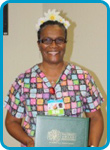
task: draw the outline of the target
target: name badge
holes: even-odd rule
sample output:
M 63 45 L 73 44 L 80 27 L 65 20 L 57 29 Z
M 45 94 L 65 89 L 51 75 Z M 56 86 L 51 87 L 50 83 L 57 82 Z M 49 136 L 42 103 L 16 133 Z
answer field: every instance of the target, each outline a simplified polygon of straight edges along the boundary
M 59 116 L 64 116 L 64 103 L 62 99 L 58 100 L 52 100 L 52 99 L 48 101 L 48 115 Z

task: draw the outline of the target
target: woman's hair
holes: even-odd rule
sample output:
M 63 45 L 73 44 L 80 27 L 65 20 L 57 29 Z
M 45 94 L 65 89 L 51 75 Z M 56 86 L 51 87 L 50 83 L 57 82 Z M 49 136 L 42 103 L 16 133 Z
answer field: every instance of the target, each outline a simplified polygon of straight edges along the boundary
M 43 28 L 48 25 L 57 25 L 63 29 L 65 33 L 65 39 L 67 39 L 67 30 L 64 25 L 64 24 L 61 23 L 57 21 L 49 21 L 51 20 L 44 22 L 40 27 L 39 31 L 37 33 L 38 40 L 40 40 L 40 35 Z

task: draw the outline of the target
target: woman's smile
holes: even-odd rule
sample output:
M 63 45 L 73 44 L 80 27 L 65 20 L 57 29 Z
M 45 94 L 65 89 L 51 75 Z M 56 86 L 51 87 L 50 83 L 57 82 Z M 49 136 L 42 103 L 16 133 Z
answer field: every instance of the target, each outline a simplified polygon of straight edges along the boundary
M 50 51 L 52 52 L 49 52 L 47 53 L 53 56 L 57 55 L 58 54 L 60 53 L 58 52 Z
M 63 62 L 63 58 L 65 53 L 66 43 L 61 41 L 63 40 L 61 39 L 65 39 L 65 33 L 63 29 L 57 25 L 54 25 L 52 26 L 49 25 L 47 26 L 43 29 L 42 30 L 41 35 L 40 39 L 41 37 L 41 41 L 43 41 L 43 42 L 38 43 L 39 48 L 41 52 L 42 56 L 44 62 L 48 62 L 49 64 L 54 63 L 54 64 L 57 63 L 55 64 L 62 62 Z M 50 39 L 54 40 L 50 42 L 52 43 L 48 43 Z

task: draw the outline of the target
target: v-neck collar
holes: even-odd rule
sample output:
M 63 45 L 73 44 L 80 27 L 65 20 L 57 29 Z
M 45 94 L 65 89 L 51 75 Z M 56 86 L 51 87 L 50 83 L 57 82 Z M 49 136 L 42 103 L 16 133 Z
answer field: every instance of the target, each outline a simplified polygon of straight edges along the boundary
M 38 65 L 38 64 L 33 68 L 37 68 L 35 69 L 39 77 L 41 78 L 48 88 L 52 87 L 52 86 L 45 74 L 40 68 Z M 60 82 L 64 80 L 66 80 L 66 76 L 68 75 L 71 69 L 71 67 L 72 67 L 70 63 L 68 63 L 64 70 L 62 72 L 60 76 L 59 77 L 59 78 L 56 83 L 54 87 L 54 89 L 59 82 L 60 80 Z

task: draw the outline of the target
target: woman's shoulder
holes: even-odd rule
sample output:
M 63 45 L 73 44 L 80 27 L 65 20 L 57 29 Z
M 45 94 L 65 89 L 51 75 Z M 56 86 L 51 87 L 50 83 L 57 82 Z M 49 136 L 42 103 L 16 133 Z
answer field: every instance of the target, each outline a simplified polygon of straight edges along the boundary
M 71 67 L 72 73 L 81 74 L 89 74 L 89 72 L 81 67 L 77 65 L 71 63 L 69 64 Z
M 17 79 L 20 80 L 25 79 L 23 78 L 28 78 L 37 76 L 39 67 L 38 68 L 38 64 L 37 64 L 33 66 L 32 67 L 27 69 L 23 72 L 18 75 Z

